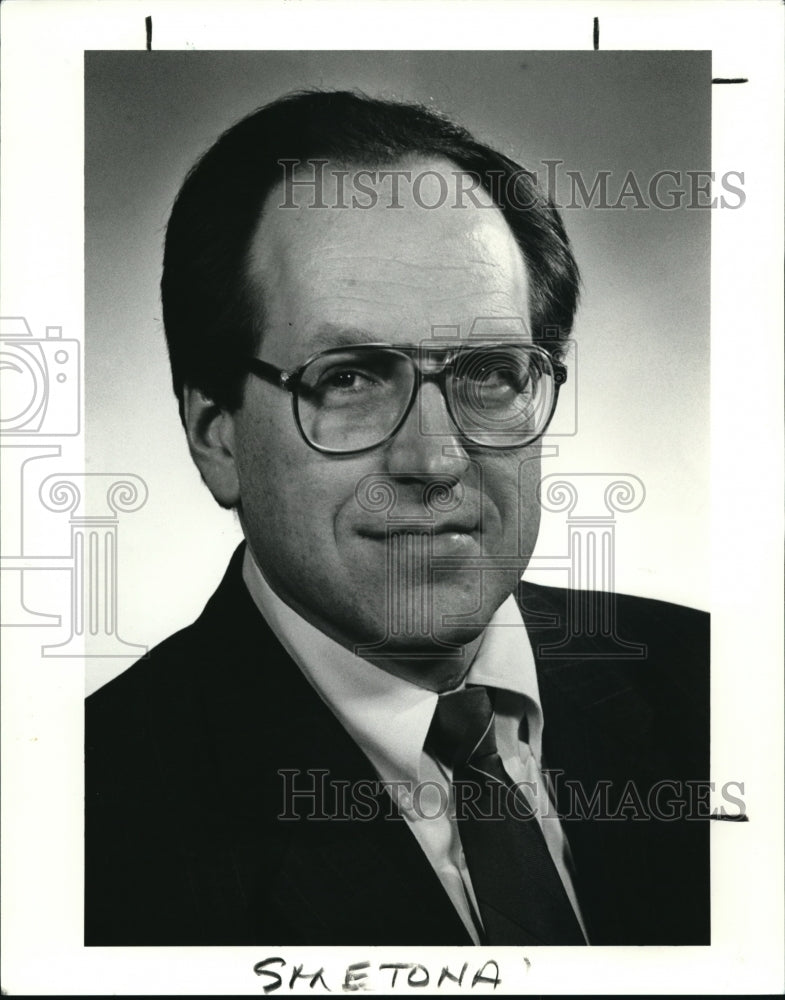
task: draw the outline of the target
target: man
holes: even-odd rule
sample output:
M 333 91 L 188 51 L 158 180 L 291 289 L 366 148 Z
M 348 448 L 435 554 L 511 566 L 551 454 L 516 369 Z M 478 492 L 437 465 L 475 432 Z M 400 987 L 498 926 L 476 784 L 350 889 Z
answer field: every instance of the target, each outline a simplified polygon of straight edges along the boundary
M 621 634 L 646 649 L 646 659 L 614 659 L 589 635 L 565 657 L 548 657 L 567 629 L 572 605 L 563 591 L 518 583 L 538 537 L 540 444 L 568 373 L 561 359 L 577 302 L 578 272 L 558 214 L 522 168 L 427 109 L 340 93 L 305 93 L 263 107 L 224 134 L 193 169 L 178 196 L 167 231 L 162 294 L 173 379 L 192 456 L 217 503 L 236 511 L 246 538 L 201 617 L 89 699 L 87 719 L 86 944 L 98 945 L 355 944 L 708 944 L 708 825 L 673 800 L 708 778 L 706 616 L 659 602 L 617 598 Z

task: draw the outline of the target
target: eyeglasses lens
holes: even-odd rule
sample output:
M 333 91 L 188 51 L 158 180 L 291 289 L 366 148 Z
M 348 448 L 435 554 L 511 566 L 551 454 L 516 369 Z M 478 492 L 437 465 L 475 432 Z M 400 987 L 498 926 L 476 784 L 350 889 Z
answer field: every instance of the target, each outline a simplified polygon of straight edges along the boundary
M 411 399 L 416 371 L 407 356 L 378 348 L 377 350 L 334 352 L 315 358 L 303 372 L 299 389 L 299 416 L 303 432 L 317 446 L 334 452 L 350 452 L 372 447 L 385 439 L 401 419 Z
M 448 383 L 449 400 L 454 419 L 464 435 L 476 443 L 496 447 L 512 447 L 521 446 L 539 435 L 546 425 L 552 410 L 555 389 L 552 370 L 547 358 L 523 346 L 503 345 L 479 349 L 457 356 L 452 379 Z

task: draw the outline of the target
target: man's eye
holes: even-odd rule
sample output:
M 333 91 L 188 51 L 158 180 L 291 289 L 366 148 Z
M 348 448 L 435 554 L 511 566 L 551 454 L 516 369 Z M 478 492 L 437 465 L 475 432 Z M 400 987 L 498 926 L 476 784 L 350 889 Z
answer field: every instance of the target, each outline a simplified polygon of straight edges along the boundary
M 322 380 L 322 387 L 328 390 L 333 389 L 360 392 L 372 387 L 375 382 L 372 376 L 365 372 L 351 369 L 343 369 L 327 373 Z
M 322 375 L 316 388 L 323 396 L 331 397 L 340 396 L 355 396 L 370 392 L 379 385 L 379 379 L 373 372 L 365 371 L 359 368 L 334 368 Z
M 526 390 L 530 380 L 530 373 L 517 366 L 489 366 L 468 372 L 464 377 L 467 384 L 485 392 L 506 391 L 512 391 L 519 393 Z
M 481 370 L 474 375 L 474 380 L 479 384 L 486 388 L 499 388 L 515 386 L 517 387 L 520 382 L 520 373 L 516 370 L 509 368 L 490 368 Z

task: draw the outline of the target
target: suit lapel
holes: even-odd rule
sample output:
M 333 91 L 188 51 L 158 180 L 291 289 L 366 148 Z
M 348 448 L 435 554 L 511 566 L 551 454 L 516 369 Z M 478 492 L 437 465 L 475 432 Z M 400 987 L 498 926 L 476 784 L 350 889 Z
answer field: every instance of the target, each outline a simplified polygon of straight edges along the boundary
M 544 719 L 543 766 L 550 771 L 557 806 L 576 866 L 576 886 L 591 943 L 637 944 L 704 943 L 707 936 L 708 824 L 699 822 L 661 822 L 652 811 L 652 789 L 667 778 L 683 791 L 687 781 L 708 777 L 708 734 L 703 731 L 698 707 L 675 696 L 679 677 L 693 666 L 681 657 L 700 659 L 700 653 L 682 653 L 678 643 L 661 642 L 645 619 L 651 614 L 650 602 L 620 598 L 620 626 L 650 641 L 645 660 L 604 660 L 589 636 L 571 659 L 548 659 L 546 651 L 562 637 L 567 610 L 565 591 L 523 585 L 522 609 L 534 650 Z M 681 735 L 675 742 L 669 737 L 671 730 Z M 687 743 L 681 733 L 695 734 Z M 674 897 L 682 901 L 675 910 Z
M 469 937 L 426 857 L 385 791 L 378 790 L 372 765 L 328 709 L 277 640 L 254 605 L 241 578 L 242 550 L 237 551 L 222 583 L 198 623 L 212 667 L 201 673 L 204 705 L 210 706 L 206 720 L 227 812 L 227 844 L 231 844 L 231 893 L 242 900 L 262 939 L 296 941 L 312 944 L 352 942 L 374 944 L 469 944 Z M 360 816 L 352 820 L 343 819 L 346 809 L 337 799 L 341 786 L 348 806 L 361 782 Z M 301 792 L 290 808 L 284 796 L 286 788 Z M 288 811 L 299 818 L 280 819 Z

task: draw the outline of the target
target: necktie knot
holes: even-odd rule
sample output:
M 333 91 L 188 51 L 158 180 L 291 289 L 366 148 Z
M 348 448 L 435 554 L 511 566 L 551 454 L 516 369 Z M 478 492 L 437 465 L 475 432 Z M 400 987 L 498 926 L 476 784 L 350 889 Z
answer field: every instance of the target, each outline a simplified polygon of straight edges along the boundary
M 487 689 L 480 686 L 471 686 L 461 690 L 440 695 L 425 745 L 427 750 L 445 764 L 454 768 L 482 756 L 493 754 L 497 751 L 493 724 L 494 712 Z

